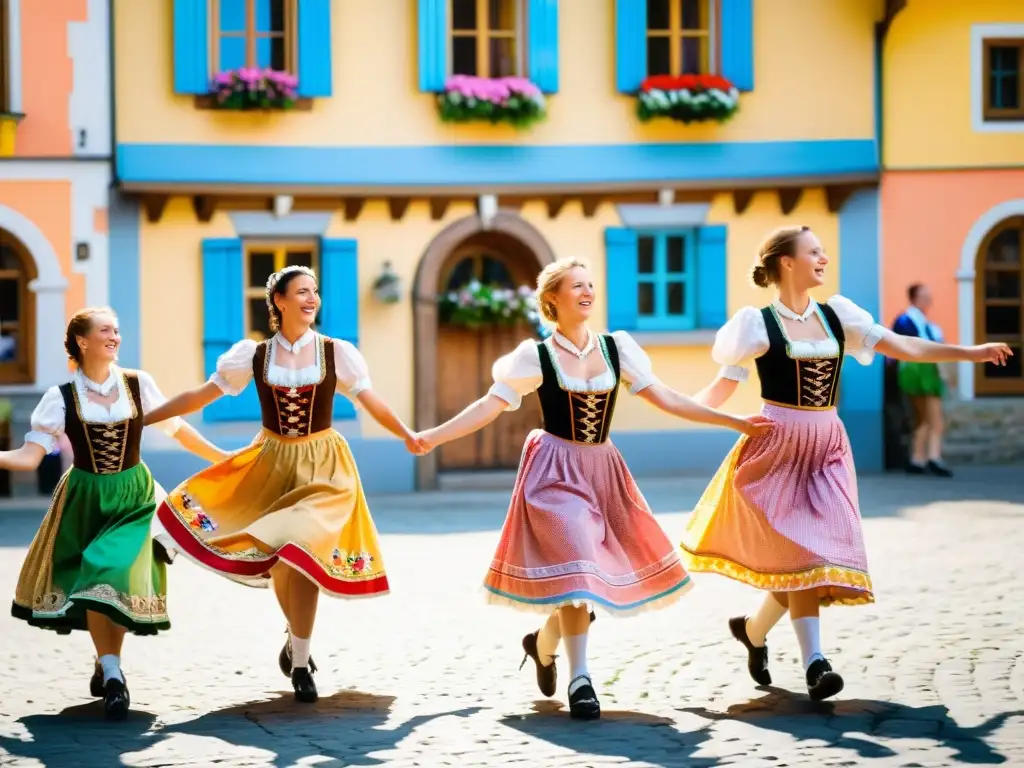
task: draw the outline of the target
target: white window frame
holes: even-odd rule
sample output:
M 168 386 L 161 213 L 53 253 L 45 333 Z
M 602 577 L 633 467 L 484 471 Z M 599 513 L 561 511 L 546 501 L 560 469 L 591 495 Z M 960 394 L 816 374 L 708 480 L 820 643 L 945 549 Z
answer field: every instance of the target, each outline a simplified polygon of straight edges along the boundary
M 978 133 L 1024 133 L 1024 120 L 1012 120 L 986 121 L 984 117 L 984 100 L 985 94 L 984 79 L 986 69 L 984 65 L 984 44 L 987 39 L 1024 38 L 1024 24 L 1010 24 L 976 24 L 971 27 L 970 73 L 971 79 L 971 113 L 973 130 Z

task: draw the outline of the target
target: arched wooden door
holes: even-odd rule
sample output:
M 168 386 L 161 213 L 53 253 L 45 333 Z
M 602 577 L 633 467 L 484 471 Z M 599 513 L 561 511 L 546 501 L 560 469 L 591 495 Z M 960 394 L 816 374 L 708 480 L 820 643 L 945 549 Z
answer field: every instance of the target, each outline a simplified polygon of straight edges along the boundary
M 34 379 L 35 313 L 35 297 L 28 285 L 37 276 L 34 262 L 24 245 L 9 232 L 0 229 L 0 384 L 30 383 Z
M 1024 289 L 1024 216 L 1003 220 L 982 242 L 976 263 L 975 298 L 977 339 L 979 343 L 1003 341 L 1013 349 L 1014 355 L 1003 368 L 992 365 L 976 366 L 975 388 L 979 395 L 1024 395 Z
M 439 423 L 449 419 L 486 393 L 492 384 L 492 365 L 499 357 L 512 351 L 518 344 L 534 335 L 532 327 L 525 322 L 511 327 L 499 326 L 473 329 L 447 323 L 441 315 L 437 340 L 437 412 Z M 447 444 L 438 449 L 438 470 L 444 471 L 516 469 L 527 433 L 541 425 L 539 401 L 532 395 L 525 398 L 519 410 L 505 413 L 489 426 L 468 437 Z M 522 258 L 521 249 L 504 238 L 481 235 L 470 239 L 454 250 L 441 270 L 438 294 L 443 296 L 464 286 L 472 280 L 512 289 L 534 284 L 536 277 L 535 260 Z

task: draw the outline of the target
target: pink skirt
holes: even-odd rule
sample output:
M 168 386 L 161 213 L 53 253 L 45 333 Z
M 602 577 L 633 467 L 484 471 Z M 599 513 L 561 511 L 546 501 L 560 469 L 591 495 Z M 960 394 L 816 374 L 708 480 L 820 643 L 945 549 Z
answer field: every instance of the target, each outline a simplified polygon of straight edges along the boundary
M 867 565 L 853 459 L 846 431 L 835 410 L 801 410 L 766 403 L 761 411 L 777 423 L 775 430 L 757 438 L 742 437 L 723 463 L 694 510 L 681 544 L 684 561 L 692 571 L 718 573 L 765 590 L 783 592 L 817 589 L 822 603 L 859 604 L 874 601 Z
M 614 615 L 662 607 L 676 600 L 693 585 L 674 547 L 657 522 L 618 451 L 610 441 L 602 444 L 577 444 L 536 429 L 527 438 L 513 495 L 499 543 L 484 584 L 490 602 L 546 613 L 562 606 L 598 605 Z

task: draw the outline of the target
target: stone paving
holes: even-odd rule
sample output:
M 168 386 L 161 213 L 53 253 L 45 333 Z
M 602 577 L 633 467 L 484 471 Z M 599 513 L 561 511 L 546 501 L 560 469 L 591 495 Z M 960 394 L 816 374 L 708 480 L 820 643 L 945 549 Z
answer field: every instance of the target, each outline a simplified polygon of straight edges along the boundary
M 507 493 L 471 492 L 371 498 L 393 584 L 391 597 L 351 602 L 323 601 L 313 645 L 322 700 L 315 706 L 295 705 L 275 662 L 284 629 L 271 594 L 234 585 L 180 560 L 170 571 L 173 631 L 156 639 L 128 638 L 125 663 L 135 711 L 125 723 L 106 724 L 87 692 L 92 656 L 87 636 L 59 637 L 0 616 L 0 766 L 606 766 L 898 766 L 905 768 L 967 764 L 1024 764 L 1024 582 L 1017 567 L 1024 555 L 1024 479 L 1019 468 L 974 468 L 949 481 L 889 476 L 861 478 L 862 508 L 878 603 L 870 607 L 829 609 L 823 616 L 823 644 L 848 685 L 837 701 L 814 705 L 806 697 L 794 634 L 784 622 L 769 637 L 776 688 L 757 690 L 744 672 L 744 653 L 727 635 L 725 620 L 757 603 L 754 591 L 717 577 L 697 575 L 697 587 L 675 607 L 618 622 L 600 615 L 590 642 L 591 667 L 605 714 L 599 723 L 572 723 L 564 708 L 564 684 L 554 700 L 540 700 L 531 665 L 518 672 L 521 636 L 538 624 L 533 616 L 483 605 L 478 587 L 502 521 Z M 41 511 L 0 504 L 0 591 L 8 596 Z M 681 478 L 640 481 L 666 530 L 676 539 L 705 479 Z

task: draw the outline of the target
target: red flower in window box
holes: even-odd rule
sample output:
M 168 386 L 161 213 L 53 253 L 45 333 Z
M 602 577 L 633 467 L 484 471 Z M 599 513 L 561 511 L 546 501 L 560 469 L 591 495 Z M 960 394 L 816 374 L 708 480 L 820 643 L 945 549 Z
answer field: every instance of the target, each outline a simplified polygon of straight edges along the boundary
M 703 74 L 699 75 L 660 75 L 647 78 L 642 84 L 637 97 L 637 116 L 644 122 L 659 118 L 667 118 L 686 123 L 713 120 L 724 122 L 733 116 L 739 107 L 739 92 L 729 80 L 719 75 Z
M 211 95 L 217 108 L 228 110 L 249 110 L 290 109 L 296 104 L 298 81 L 297 77 L 288 73 L 269 69 L 247 68 L 240 68 L 219 73 L 211 81 Z

